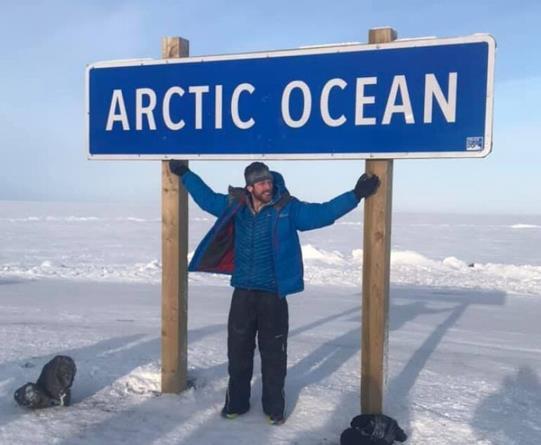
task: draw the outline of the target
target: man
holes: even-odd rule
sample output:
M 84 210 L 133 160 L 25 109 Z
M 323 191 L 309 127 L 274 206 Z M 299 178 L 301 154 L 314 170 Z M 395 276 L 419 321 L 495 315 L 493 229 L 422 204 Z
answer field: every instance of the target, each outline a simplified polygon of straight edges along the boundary
M 256 334 L 261 358 L 263 409 L 271 424 L 282 424 L 285 420 L 284 386 L 287 364 L 288 309 L 286 296 L 303 290 L 303 264 L 298 232 L 327 226 L 356 207 L 361 199 L 373 194 L 379 186 L 379 177 L 362 174 L 353 190 L 344 193 L 325 203 L 305 203 L 289 195 L 281 174 L 269 170 L 264 163 L 254 162 L 247 166 L 244 173 L 246 184 L 245 188 L 229 188 L 229 194 L 215 193 L 194 173 L 179 161 L 170 161 L 170 170 L 180 176 L 186 189 L 200 207 L 218 218 L 215 224 L 197 248 L 189 266 L 189 270 L 231 274 L 231 284 L 234 288 L 228 320 L 228 362 L 229 381 L 222 416 L 231 419 L 247 412 L 250 407 L 250 395 Z

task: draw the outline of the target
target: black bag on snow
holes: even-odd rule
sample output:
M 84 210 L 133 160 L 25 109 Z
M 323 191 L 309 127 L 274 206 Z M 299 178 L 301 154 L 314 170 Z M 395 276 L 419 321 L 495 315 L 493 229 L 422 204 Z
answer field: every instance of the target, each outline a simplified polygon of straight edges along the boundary
M 396 441 L 403 442 L 407 440 L 407 436 L 394 419 L 382 414 L 376 415 L 361 415 L 354 417 L 351 423 L 351 428 L 346 429 L 342 434 L 340 440 L 340 445 L 391 445 Z
M 52 360 L 47 363 L 43 368 L 36 384 L 28 383 L 16 390 L 14 397 L 17 403 L 22 406 L 33 409 L 42 408 L 59 405 L 64 406 L 68 406 L 71 401 L 71 388 L 76 372 L 76 367 L 73 359 L 67 356 L 55 356 Z

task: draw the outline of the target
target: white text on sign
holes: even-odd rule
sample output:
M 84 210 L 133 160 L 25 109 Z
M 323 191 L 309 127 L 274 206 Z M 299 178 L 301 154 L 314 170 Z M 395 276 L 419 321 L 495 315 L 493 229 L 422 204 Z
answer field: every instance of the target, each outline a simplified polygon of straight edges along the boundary
M 403 119 L 406 124 L 414 124 L 416 115 L 422 115 L 422 123 L 427 124 L 432 123 L 434 112 L 434 100 L 447 123 L 454 123 L 456 119 L 458 74 L 450 71 L 447 80 L 447 90 L 445 94 L 434 73 L 425 73 L 423 110 L 414 113 L 408 87 L 407 77 L 403 74 L 394 76 L 387 95 L 383 98 L 369 95 L 367 89 L 378 84 L 378 77 L 359 77 L 351 84 L 340 78 L 333 78 L 327 81 L 322 88 L 314 93 L 308 84 L 301 80 L 290 81 L 282 90 L 279 112 L 284 123 L 291 128 L 302 128 L 317 112 L 327 127 L 339 127 L 352 122 L 355 126 L 389 125 L 394 117 Z M 184 88 L 176 84 L 167 89 L 163 97 L 158 97 L 156 91 L 150 88 L 135 88 L 135 112 L 129 114 L 135 118 L 135 131 L 157 130 L 156 115 L 160 118 L 168 130 L 179 131 L 186 128 L 186 121 L 182 118 L 173 119 L 171 110 L 176 101 L 181 100 L 187 94 L 193 95 L 193 108 L 191 120 L 196 131 L 204 128 L 223 129 L 224 112 L 223 85 L 197 85 Z M 257 93 L 257 88 L 249 83 L 241 83 L 232 90 L 230 99 L 226 105 L 231 112 L 226 114 L 237 129 L 247 130 L 256 125 L 255 119 L 248 111 L 241 112 L 241 104 L 247 104 L 245 110 L 249 109 L 249 102 Z M 111 131 L 119 126 L 124 131 L 131 131 L 134 127 L 129 117 L 123 90 L 114 88 L 111 97 L 105 129 Z M 333 94 L 351 94 L 351 108 L 333 116 L 330 112 Z M 292 95 L 300 95 L 302 104 L 300 115 L 293 116 L 290 108 Z M 370 113 L 370 106 L 381 100 L 385 101 L 384 113 L 380 116 L 375 116 Z M 212 95 L 214 114 L 204 109 L 204 97 L 207 93 Z

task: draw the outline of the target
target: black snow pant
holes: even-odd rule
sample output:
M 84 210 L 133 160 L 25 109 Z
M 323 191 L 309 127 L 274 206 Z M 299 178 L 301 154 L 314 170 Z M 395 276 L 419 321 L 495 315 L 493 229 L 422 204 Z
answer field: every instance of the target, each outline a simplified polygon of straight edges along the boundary
M 277 294 L 255 290 L 235 289 L 232 298 L 228 322 L 228 338 L 229 382 L 226 396 L 225 409 L 227 413 L 241 413 L 247 411 L 250 406 L 250 396 L 256 333 L 261 359 L 262 383 L 262 399 L 263 411 L 268 415 L 283 415 L 285 406 L 284 393 L 284 388 L 287 366 L 288 306 L 285 298 L 280 298 Z

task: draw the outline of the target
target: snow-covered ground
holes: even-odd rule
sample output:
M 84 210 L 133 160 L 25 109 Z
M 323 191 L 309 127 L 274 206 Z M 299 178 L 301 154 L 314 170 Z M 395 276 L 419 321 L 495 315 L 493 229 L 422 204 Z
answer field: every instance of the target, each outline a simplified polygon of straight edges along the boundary
M 362 215 L 359 209 L 329 228 L 302 234 L 307 290 L 290 298 L 289 366 L 286 387 L 288 421 L 280 427 L 267 425 L 261 409 L 258 359 L 254 375 L 251 412 L 231 422 L 219 417 L 227 381 L 226 348 L 226 320 L 231 291 L 224 276 L 190 275 L 189 316 L 189 390 L 179 395 L 160 395 L 160 209 L 90 204 L 0 202 L 0 444 L 100 444 L 104 443 L 157 444 L 335 444 L 353 416 L 359 413 L 360 321 L 360 269 L 362 261 Z M 393 224 L 391 305 L 385 412 L 397 419 L 415 445 L 465 444 L 530 445 L 541 443 L 541 322 L 541 217 L 395 214 Z M 42 366 L 56 354 L 69 354 L 79 367 L 73 389 L 73 406 L 31 412 L 18 407 L 12 397 L 15 388 L 37 379 Z M 191 208 L 190 251 L 212 223 L 212 217 Z

